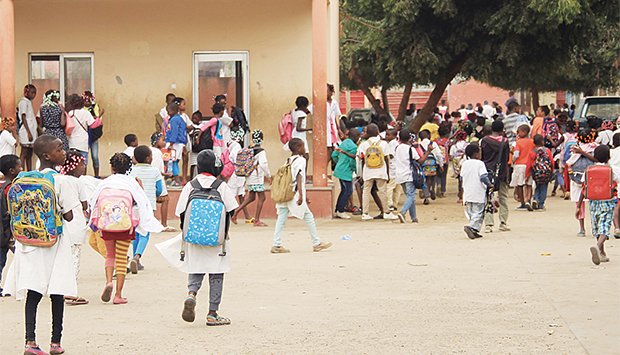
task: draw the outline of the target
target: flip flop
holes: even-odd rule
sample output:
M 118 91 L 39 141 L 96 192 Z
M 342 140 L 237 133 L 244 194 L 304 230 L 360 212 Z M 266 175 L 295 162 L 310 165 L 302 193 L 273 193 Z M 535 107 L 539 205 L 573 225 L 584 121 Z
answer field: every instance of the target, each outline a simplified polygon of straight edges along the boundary
M 255 220 L 254 218 L 249 218 L 251 219 L 246 219 L 245 222 L 247 224 L 254 224 Z
M 127 298 L 117 297 L 115 297 L 113 303 L 113 304 L 117 305 L 124 304 L 128 303 L 128 302 Z
M 113 289 L 113 285 L 114 284 L 110 283 L 106 285 L 103 292 L 101 296 L 101 300 L 106 303 L 110 301 Z
M 598 247 L 594 246 L 593 245 L 590 249 L 592 256 L 592 261 L 595 265 L 599 265 L 601 261 L 600 251 L 599 251 Z
M 170 226 L 166 226 L 163 230 L 163 232 L 176 232 L 179 231 L 175 228 Z
M 254 227 L 267 227 L 268 225 L 263 222 L 259 220 L 260 221 L 256 221 L 253 223 Z
M 86 305 L 90 302 L 89 301 L 83 298 L 79 297 L 67 303 L 69 305 Z

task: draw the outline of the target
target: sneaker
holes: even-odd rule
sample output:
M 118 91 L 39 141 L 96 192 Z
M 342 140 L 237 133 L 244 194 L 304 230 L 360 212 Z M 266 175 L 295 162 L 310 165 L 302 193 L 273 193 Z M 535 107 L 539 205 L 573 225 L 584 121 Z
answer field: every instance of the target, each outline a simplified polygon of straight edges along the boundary
M 592 261 L 595 265 L 599 265 L 601 261 L 601 256 L 598 247 L 594 246 L 590 247 L 590 249 L 592 256 Z
M 429 205 L 429 203 L 430 203 L 428 198 L 425 198 L 423 202 L 424 205 Z
M 273 246 L 270 251 L 270 252 L 275 254 L 282 253 L 290 253 L 290 250 L 285 248 L 282 246 Z
M 405 222 L 405 217 L 402 213 L 398 213 L 397 216 L 401 224 L 404 224 Z
M 585 231 L 581 231 L 577 233 L 577 236 L 580 237 L 586 237 L 586 235 Z
M 614 238 L 616 239 L 620 239 L 620 228 L 615 228 L 614 233 Z
M 383 218 L 389 220 L 398 220 L 399 218 L 398 216 L 390 212 L 391 213 L 385 213 L 383 214 Z
M 364 221 L 373 220 L 373 217 L 368 214 L 362 214 L 361 218 L 363 222 Z
M 600 262 L 609 262 L 610 259 L 605 255 L 601 254 L 600 257 Z
M 501 224 L 500 225 L 499 230 L 502 231 L 511 231 L 511 229 L 507 224 L 503 223 Z
M 430 191 L 430 197 L 432 200 L 436 200 L 436 193 L 434 191 Z
M 381 219 L 384 219 L 384 215 L 385 214 L 381 213 L 380 214 L 372 218 L 377 220 Z
M 536 200 L 532 201 L 532 207 L 533 209 L 537 209 L 539 208 L 539 204 L 538 201 L 534 201 Z
M 362 211 L 358 208 L 354 208 L 351 213 L 356 216 L 358 215 L 362 215 Z
M 531 212 L 532 210 L 533 212 L 533 210 L 538 208 L 537 204 L 534 200 L 534 203 L 533 203 L 535 207 L 532 206 L 532 204 L 528 203 L 525 204 L 526 209 Z
M 36 346 L 37 347 L 31 346 L 25 346 L 24 355 L 33 355 L 31 354 L 38 355 L 48 355 L 48 353 L 42 350 L 40 347 Z
M 545 212 L 546 210 L 546 208 L 544 207 L 539 208 L 535 209 L 536 212 Z
M 411 220 L 411 223 L 419 223 L 419 220 L 416 218 L 415 218 Z
M 468 226 L 464 226 L 464 230 L 468 238 L 473 240 L 477 238 L 475 233 L 473 229 L 472 228 Z
M 142 271 L 144 270 L 144 266 L 138 261 L 138 271 Z
M 138 263 L 136 259 L 132 259 L 130 262 L 129 267 L 131 273 L 133 274 L 137 274 L 138 272 Z
M 330 242 L 321 242 L 320 244 L 313 246 L 313 252 L 319 252 L 326 249 L 330 248 L 332 245 L 332 243 Z
M 493 231 L 493 226 L 486 226 L 485 229 L 485 233 L 492 233 Z
M 479 233 L 479 231 L 474 230 L 474 235 L 475 233 L 476 238 L 480 238 L 484 237 Z
M 65 351 L 60 344 L 57 344 L 53 343 L 51 344 L 50 345 L 50 350 L 49 354 L 52 355 L 57 355 L 64 354 L 65 352 Z
M 351 216 L 349 215 L 345 212 L 336 212 L 336 218 L 345 219 L 351 219 Z
M 193 322 L 195 319 L 196 296 L 192 294 L 188 295 L 188 296 L 184 302 L 184 307 L 182 313 L 182 319 L 187 322 Z
M 231 324 L 231 320 L 227 318 L 222 317 L 218 315 L 213 315 L 209 314 L 207 315 L 206 324 L 208 326 L 218 326 L 229 325 Z
M 396 207 L 392 206 L 389 206 L 389 209 L 391 212 L 396 211 Z

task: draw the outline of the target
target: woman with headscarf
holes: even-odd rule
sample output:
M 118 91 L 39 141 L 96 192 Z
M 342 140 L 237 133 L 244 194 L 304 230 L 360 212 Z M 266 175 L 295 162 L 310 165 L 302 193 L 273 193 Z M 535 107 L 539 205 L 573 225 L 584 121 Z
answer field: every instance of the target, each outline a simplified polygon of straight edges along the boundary
M 41 124 L 45 134 L 51 135 L 60 139 L 63 143 L 65 151 L 69 150 L 68 138 L 65 132 L 66 122 L 66 116 L 65 109 L 59 101 L 60 99 L 60 93 L 56 90 L 50 89 L 45 93 L 39 114 L 41 118 Z

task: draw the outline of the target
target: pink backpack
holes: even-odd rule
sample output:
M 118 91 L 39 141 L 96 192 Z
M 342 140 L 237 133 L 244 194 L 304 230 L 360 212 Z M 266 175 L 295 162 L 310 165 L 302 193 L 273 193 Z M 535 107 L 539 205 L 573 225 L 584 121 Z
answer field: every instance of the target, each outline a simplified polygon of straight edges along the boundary
M 93 210 L 93 225 L 99 230 L 103 232 L 111 232 L 115 233 L 122 232 L 132 232 L 133 228 L 138 225 L 139 219 L 138 213 L 134 213 L 133 206 L 133 197 L 130 191 L 126 190 L 106 188 L 101 191 L 99 195 L 95 206 Z
M 278 125 L 278 130 L 280 138 L 280 141 L 284 144 L 288 143 L 291 139 L 294 126 L 292 119 L 292 115 L 290 111 L 289 113 L 284 114 L 281 120 Z
M 223 168 L 220 174 L 220 176 L 221 176 L 227 179 L 231 177 L 235 171 L 235 167 L 233 163 L 230 159 L 230 152 L 228 147 L 227 147 L 222 154 L 221 157 Z

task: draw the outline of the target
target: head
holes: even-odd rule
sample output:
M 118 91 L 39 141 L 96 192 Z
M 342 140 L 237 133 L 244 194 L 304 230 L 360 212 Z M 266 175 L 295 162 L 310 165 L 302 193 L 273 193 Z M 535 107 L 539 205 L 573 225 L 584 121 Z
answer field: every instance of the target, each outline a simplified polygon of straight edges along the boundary
M 200 152 L 197 157 L 197 170 L 199 174 L 208 174 L 216 177 L 219 176 L 223 168 L 223 164 L 219 157 L 211 149 L 207 149 Z
M 613 130 L 615 129 L 613 121 L 607 120 L 602 123 L 601 128 L 603 130 Z
M 217 103 L 221 104 L 225 107 L 227 103 L 227 97 L 225 94 L 222 94 L 215 96 L 214 100 L 216 104 Z
M 388 142 L 393 140 L 396 139 L 398 133 L 396 129 L 392 128 L 391 128 L 386 131 L 386 139 Z
M 539 117 L 545 117 L 549 115 L 550 111 L 549 107 L 546 105 L 542 105 L 544 106 L 539 106 L 536 111 L 536 115 Z
M 215 103 L 212 107 L 212 111 L 215 117 L 222 117 L 225 110 L 225 106 L 223 104 L 219 103 Z
M 612 138 L 612 140 L 614 148 L 616 148 L 620 146 L 620 133 L 615 133 Z
M 456 141 L 462 141 L 466 140 L 468 135 L 466 131 L 462 130 L 457 130 L 459 131 L 456 131 L 454 136 Z
M 176 97 L 176 95 L 172 93 L 168 93 L 166 96 L 165 100 L 166 104 L 167 105 L 171 103 Z
M 152 134 L 150 138 L 151 146 L 157 148 L 161 149 L 162 148 L 165 146 L 165 141 L 162 133 L 160 132 L 156 132 Z
M 252 142 L 254 146 L 260 146 L 262 143 L 264 139 L 264 136 L 262 130 L 258 129 L 257 129 L 253 131 L 251 135 Z
M 186 108 L 186 102 L 184 98 L 180 97 L 177 97 L 172 101 L 178 105 L 179 112 L 185 112 Z
M 441 124 L 439 128 L 438 133 L 440 137 L 445 138 L 449 137 L 451 130 L 451 126 L 448 124 Z
M 529 136 L 530 130 L 530 126 L 526 124 L 522 124 L 524 125 L 519 126 L 517 130 L 517 136 L 520 138 L 525 138 Z
M 388 126 L 387 122 L 383 119 L 381 119 L 376 123 L 378 128 L 379 128 L 379 132 L 385 132 L 388 130 Z
M 245 132 L 242 128 L 239 127 L 239 128 L 235 130 L 231 130 L 231 139 L 236 142 L 242 145 L 244 140 Z
M 203 120 L 203 116 L 200 110 L 193 112 L 191 119 L 194 124 L 198 124 Z
M 481 158 L 481 150 L 478 144 L 476 143 L 472 143 L 467 146 L 465 150 L 465 154 L 468 158 L 473 159 L 480 160 Z
M 571 104 L 570 106 L 570 110 L 575 110 L 576 109 L 576 105 L 575 104 Z
M 298 109 L 303 110 L 307 110 L 307 109 L 309 105 L 309 101 L 307 97 L 303 96 L 300 96 L 296 98 L 295 104 L 297 108 Z
M 87 107 L 91 107 L 95 102 L 95 98 L 94 94 L 90 91 L 85 91 L 82 93 L 82 97 L 84 101 L 84 106 Z
M 440 101 L 442 106 L 445 106 L 446 101 L 447 100 L 443 99 Z
M 166 105 L 166 110 L 169 116 L 171 117 L 179 113 L 179 105 L 175 102 L 174 101 Z
M 409 143 L 411 140 L 411 131 L 407 128 L 402 128 L 399 133 L 399 141 L 403 143 Z
M 588 129 L 586 130 L 580 130 L 577 135 L 578 142 L 586 144 L 595 142 L 597 136 L 597 132 L 593 129 Z
M 486 118 L 483 116 L 478 116 L 476 119 L 476 125 L 479 126 L 484 126 L 486 123 Z
M 136 135 L 134 134 L 128 134 L 124 137 L 124 141 L 127 147 L 137 147 L 138 145 L 138 139 Z
M 111 171 L 115 174 L 127 175 L 131 171 L 132 163 L 131 158 L 127 155 L 123 153 L 116 153 L 110 158 Z
M 58 103 L 60 99 L 60 92 L 56 90 L 52 89 L 50 89 L 45 92 L 43 100 L 43 105 L 47 105 L 58 104 Z
M 575 121 L 571 120 L 568 120 L 566 124 L 566 132 L 571 133 L 575 133 L 577 130 L 577 124 Z
M 430 139 L 430 131 L 428 130 L 423 130 L 419 132 L 419 136 L 420 140 L 429 139 Z
M 375 137 L 379 135 L 379 128 L 376 124 L 372 123 L 366 126 L 366 133 L 367 137 Z
M 509 97 L 511 97 L 515 95 L 515 92 L 511 90 L 511 91 L 508 92 Z
M 533 138 L 534 143 L 537 147 L 541 147 L 544 146 L 544 139 L 542 135 L 538 134 L 535 134 Z
M 330 100 L 332 99 L 334 94 L 335 94 L 335 88 L 333 84 L 329 84 L 328 82 L 327 87 L 327 99 Z
M 35 141 L 33 147 L 35 153 L 41 162 L 41 167 L 56 167 L 64 164 L 66 159 L 66 153 L 64 149 L 64 146 L 61 140 L 51 135 L 41 135 Z
M 497 120 L 493 122 L 491 126 L 492 134 L 496 135 L 500 135 L 503 134 L 504 130 L 504 125 L 502 121 L 498 120 Z
M 137 163 L 146 164 L 151 164 L 152 160 L 152 152 L 151 148 L 145 145 L 140 145 L 135 149 L 134 153 L 134 157 Z
M 306 153 L 305 149 L 305 145 L 303 141 L 298 138 L 294 138 L 290 140 L 288 144 L 291 151 L 293 155 L 303 155 Z
M 610 148 L 606 145 L 602 145 L 595 148 L 593 155 L 599 163 L 608 163 L 608 162 L 610 158 Z
M 520 106 L 518 102 L 516 101 L 510 101 L 507 107 L 509 113 L 520 113 Z
M 478 115 L 472 112 L 467 115 L 467 119 L 471 122 L 476 122 L 476 121 L 478 117 Z
M 79 177 L 86 173 L 86 168 L 85 159 L 83 155 L 78 151 L 70 148 L 66 155 L 66 159 L 65 163 L 61 166 L 61 173 L 65 175 L 69 175 Z
M 357 144 L 359 141 L 361 136 L 361 132 L 357 129 L 350 129 L 347 134 L 348 138 L 352 140 L 353 142 Z
M 4 176 L 5 180 L 9 181 L 14 179 L 22 170 L 21 159 L 16 155 L 11 154 L 0 157 L 0 171 Z
M 31 84 L 26 84 L 23 91 L 24 97 L 25 97 L 30 100 L 32 100 L 36 97 L 37 91 L 36 87 L 35 86 Z
M 488 100 L 484 100 L 484 103 L 482 104 L 487 105 L 489 104 Z
M 15 118 L 11 117 L 3 117 L 0 122 L 0 131 L 5 130 L 11 130 L 15 128 L 16 122 Z
M 66 99 L 65 105 L 67 110 L 78 110 L 83 108 L 84 106 L 84 100 L 81 95 L 75 94 L 70 94 Z

